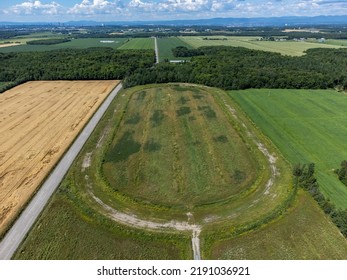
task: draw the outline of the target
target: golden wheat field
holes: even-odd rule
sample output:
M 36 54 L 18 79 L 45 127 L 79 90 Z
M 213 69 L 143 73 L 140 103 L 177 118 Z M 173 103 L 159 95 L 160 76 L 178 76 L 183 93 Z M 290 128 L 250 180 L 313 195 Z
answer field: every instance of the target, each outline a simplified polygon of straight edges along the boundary
M 26 83 L 9 90 L 0 95 L 0 234 L 4 232 L 9 225 L 15 218 L 37 189 L 79 133 L 86 123 L 119 81 L 41 81 Z

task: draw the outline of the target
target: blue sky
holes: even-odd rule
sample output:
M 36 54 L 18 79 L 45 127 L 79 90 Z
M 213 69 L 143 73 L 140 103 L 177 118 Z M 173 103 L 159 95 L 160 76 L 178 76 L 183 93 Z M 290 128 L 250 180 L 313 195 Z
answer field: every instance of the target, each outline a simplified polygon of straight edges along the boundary
M 347 15 L 347 0 L 223 0 L 219 1 L 215 0 L 74 0 L 70 1 L 66 0 L 14 0 L 4 1 L 0 0 L 0 21 L 39 21 L 58 22 L 73 20 L 119 21 L 144 20 L 187 19 L 209 18 L 220 17 L 261 17 L 284 16 L 305 16 L 328 15 Z

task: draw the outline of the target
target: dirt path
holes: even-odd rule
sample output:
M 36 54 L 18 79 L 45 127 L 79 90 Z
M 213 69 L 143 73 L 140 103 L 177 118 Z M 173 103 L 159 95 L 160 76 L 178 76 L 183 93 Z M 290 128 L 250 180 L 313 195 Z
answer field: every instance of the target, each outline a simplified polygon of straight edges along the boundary
M 200 241 L 199 237 L 201 230 L 201 225 L 190 224 L 187 222 L 177 221 L 173 220 L 168 222 L 162 223 L 141 219 L 133 214 L 128 214 L 117 210 L 111 207 L 105 203 L 100 199 L 94 195 L 89 179 L 88 174 L 85 177 L 87 183 L 89 195 L 93 198 L 96 203 L 102 207 L 105 211 L 105 213 L 108 217 L 117 222 L 125 225 L 137 228 L 153 230 L 164 230 L 169 229 L 179 231 L 192 231 L 192 247 L 193 251 L 194 259 L 199 260 L 201 259 L 200 250 Z
M 268 160 L 271 172 L 271 176 L 266 184 L 266 189 L 265 187 L 264 195 L 268 195 L 270 193 L 270 189 L 273 185 L 275 181 L 276 176 L 280 174 L 279 173 L 276 164 L 277 159 L 268 150 L 263 143 L 260 142 L 252 132 L 250 132 L 246 125 L 239 119 L 237 115 L 236 110 L 229 105 L 224 98 L 222 99 L 224 104 L 228 109 L 233 117 L 234 118 L 239 122 L 246 131 L 246 133 L 249 137 L 256 145 L 258 148 Z

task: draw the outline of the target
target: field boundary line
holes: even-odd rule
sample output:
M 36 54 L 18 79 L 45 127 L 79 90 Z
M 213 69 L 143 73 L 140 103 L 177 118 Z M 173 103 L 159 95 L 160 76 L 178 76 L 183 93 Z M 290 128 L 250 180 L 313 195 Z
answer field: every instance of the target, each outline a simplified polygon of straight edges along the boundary
M 0 260 L 10 260 L 28 233 L 53 194 L 57 188 L 87 140 L 113 100 L 122 88 L 122 84 L 120 82 L 111 92 L 86 125 L 51 173 L 42 186 L 18 218 L 10 229 L 5 235 L 0 244 Z

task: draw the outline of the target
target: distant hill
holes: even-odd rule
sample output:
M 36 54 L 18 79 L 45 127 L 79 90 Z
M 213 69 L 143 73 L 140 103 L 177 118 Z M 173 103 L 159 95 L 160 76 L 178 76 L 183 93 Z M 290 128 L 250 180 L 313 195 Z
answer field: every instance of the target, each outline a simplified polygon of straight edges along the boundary
M 120 21 L 108 22 L 86 21 L 71 21 L 58 24 L 63 24 L 67 26 L 98 26 L 103 25 L 107 26 L 114 25 L 128 26 L 143 25 L 153 25 L 176 26 L 224 26 L 245 27 L 268 26 L 293 26 L 332 25 L 347 25 L 347 15 L 342 16 L 326 16 L 304 17 L 300 16 L 282 17 L 254 18 L 219 18 L 207 19 L 185 20 L 150 21 Z M 0 26 L 12 26 L 35 25 L 57 25 L 58 23 L 38 22 L 32 22 L 28 23 L 20 22 L 0 22 Z

